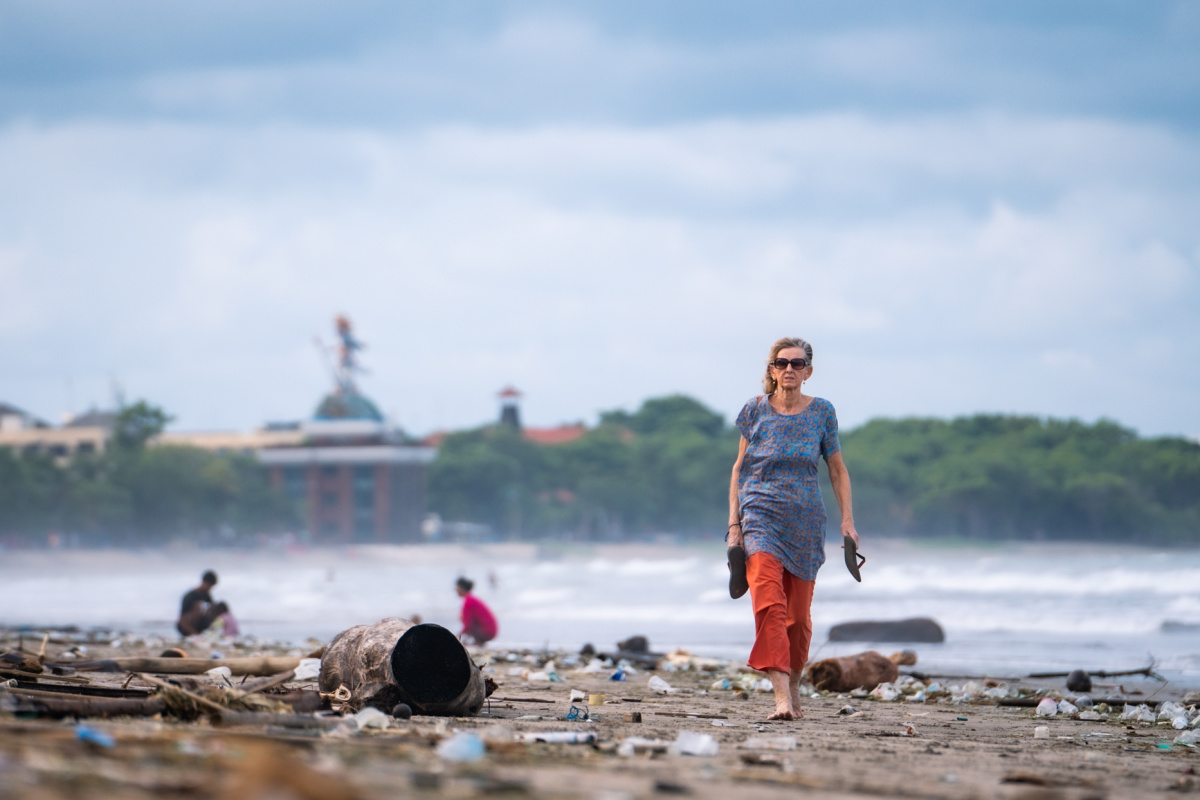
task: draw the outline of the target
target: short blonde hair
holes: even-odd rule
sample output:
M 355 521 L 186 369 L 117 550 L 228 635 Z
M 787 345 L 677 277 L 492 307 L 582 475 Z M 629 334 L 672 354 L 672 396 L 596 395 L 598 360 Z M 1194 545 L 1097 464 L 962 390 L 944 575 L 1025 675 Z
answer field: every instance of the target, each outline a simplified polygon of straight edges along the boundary
M 813 349 L 810 343 L 804 339 L 797 337 L 787 337 L 777 340 L 771 347 L 767 361 L 767 365 L 763 379 L 763 389 L 766 394 L 772 394 L 777 389 L 777 382 L 771 375 L 771 369 L 772 363 L 783 349 L 796 348 L 804 350 L 809 366 L 813 364 Z

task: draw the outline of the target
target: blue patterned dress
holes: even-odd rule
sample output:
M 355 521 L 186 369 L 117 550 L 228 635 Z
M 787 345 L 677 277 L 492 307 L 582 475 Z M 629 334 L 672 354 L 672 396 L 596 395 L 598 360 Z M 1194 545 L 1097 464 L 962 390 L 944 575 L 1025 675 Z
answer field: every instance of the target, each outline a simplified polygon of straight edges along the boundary
M 804 410 L 794 415 L 783 415 L 773 409 L 766 395 L 748 401 L 734 423 L 748 443 L 737 482 L 745 551 L 748 555 L 765 552 L 774 556 L 787 571 L 803 580 L 814 580 L 824 560 L 826 513 L 818 482 L 818 458 L 828 458 L 840 450 L 836 413 L 830 402 L 815 397 Z

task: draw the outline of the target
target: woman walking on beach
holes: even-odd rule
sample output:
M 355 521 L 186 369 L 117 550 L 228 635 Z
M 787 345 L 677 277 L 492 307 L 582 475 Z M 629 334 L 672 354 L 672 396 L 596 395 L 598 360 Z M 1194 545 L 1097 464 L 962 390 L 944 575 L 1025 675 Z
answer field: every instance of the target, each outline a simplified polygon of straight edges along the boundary
M 830 401 L 803 394 L 803 383 L 812 376 L 813 346 L 801 338 L 783 338 L 772 344 L 763 381 L 765 394 L 748 401 L 735 422 L 742 435 L 731 479 L 728 545 L 731 571 L 731 593 L 739 597 L 749 585 L 757 635 L 747 665 L 768 675 L 774 688 L 775 710 L 769 720 L 800 719 L 799 685 L 811 641 L 811 605 L 816 574 L 824 560 L 826 514 L 818 483 L 818 459 L 824 457 L 842 515 L 841 532 L 857 548 L 858 538 L 853 519 L 850 480 L 840 452 L 835 411 Z

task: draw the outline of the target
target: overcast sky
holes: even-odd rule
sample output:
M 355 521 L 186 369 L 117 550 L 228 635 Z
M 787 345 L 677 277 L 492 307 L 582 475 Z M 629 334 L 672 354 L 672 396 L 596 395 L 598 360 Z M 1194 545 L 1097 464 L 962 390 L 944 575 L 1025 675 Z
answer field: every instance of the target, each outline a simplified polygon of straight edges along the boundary
M 496 416 L 496 391 L 510 383 L 525 391 L 524 418 L 533 426 L 575 421 L 666 393 L 689 393 L 730 418 L 757 389 L 767 349 L 777 336 L 802 335 L 816 346 L 812 393 L 831 399 L 845 428 L 878 416 L 951 416 L 984 411 L 1114 420 L 1148 434 L 1200 435 L 1200 2 L 1123 2 L 573 2 L 90 2 L 0 1 L 0 398 L 49 419 L 111 402 L 111 382 L 174 413 L 176 430 L 240 429 L 309 415 L 331 381 L 312 340 L 331 340 L 333 315 L 347 313 L 367 346 L 362 389 L 413 434 L 482 424 Z

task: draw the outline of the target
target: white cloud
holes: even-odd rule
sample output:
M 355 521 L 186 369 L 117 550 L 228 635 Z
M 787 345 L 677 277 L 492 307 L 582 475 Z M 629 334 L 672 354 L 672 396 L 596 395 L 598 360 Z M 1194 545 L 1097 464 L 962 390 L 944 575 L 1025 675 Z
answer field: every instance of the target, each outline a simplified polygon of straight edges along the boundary
M 1199 143 L 1152 127 L 1100 121 L 966 114 L 896 120 L 837 114 L 660 126 L 431 127 L 403 132 L 273 125 L 247 129 L 208 125 L 112 124 L 14 125 L 0 131 L 0 169 L 10 190 L 0 200 L 0 254 L 0 275 L 22 288 L 21 314 L 4 314 L 0 343 L 10 401 L 54 417 L 67 375 L 97 392 L 112 369 L 131 392 L 164 404 L 188 427 L 241 427 L 309 412 L 327 381 L 310 342 L 338 311 L 350 314 L 367 343 L 368 392 L 415 431 L 479 423 L 495 414 L 492 392 L 512 381 L 527 392 L 526 417 L 538 425 L 590 417 L 594 412 L 675 390 L 694 394 L 731 416 L 757 386 L 760 358 L 777 335 L 805 335 L 817 344 L 818 390 L 837 402 L 845 425 L 876 415 L 1004 410 L 1116 418 L 1152 432 L 1189 429 L 1199 390 L 1193 371 L 1163 370 L 1162 354 L 1197 340 Z M 1130 370 L 1127 393 L 1101 396 L 1102 376 L 1081 368 L 1115 337 L 1148 355 Z M 1014 380 L 1009 364 L 1041 365 L 1039 380 Z M 39 359 L 28 356 L 29 341 L 41 342 Z

